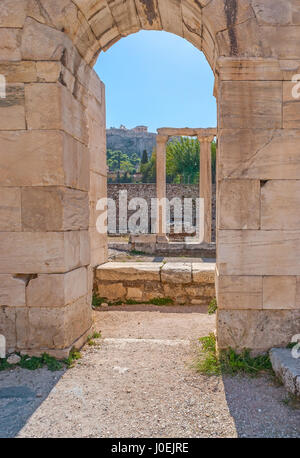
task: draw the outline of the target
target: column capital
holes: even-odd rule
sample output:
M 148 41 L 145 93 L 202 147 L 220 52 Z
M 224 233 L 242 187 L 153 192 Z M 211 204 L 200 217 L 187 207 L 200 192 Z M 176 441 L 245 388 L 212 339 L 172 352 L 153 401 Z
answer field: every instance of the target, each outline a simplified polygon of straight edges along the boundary
M 213 139 L 214 141 L 215 136 L 209 135 L 211 136 L 202 136 L 200 135 L 197 137 L 199 142 L 202 143 L 212 143 Z
M 165 135 L 160 135 L 159 133 L 156 137 L 156 142 L 159 143 L 164 143 L 166 144 L 168 142 L 169 136 Z

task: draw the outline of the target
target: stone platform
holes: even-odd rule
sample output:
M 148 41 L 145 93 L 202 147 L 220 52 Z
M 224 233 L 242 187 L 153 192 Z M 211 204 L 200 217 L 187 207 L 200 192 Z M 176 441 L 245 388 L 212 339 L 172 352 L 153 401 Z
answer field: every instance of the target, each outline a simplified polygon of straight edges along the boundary
M 112 302 L 122 300 L 127 300 L 148 301 L 155 298 L 161 298 L 168 297 L 172 299 L 174 304 L 207 305 L 215 296 L 215 264 L 211 263 L 155 262 L 109 262 L 98 267 L 95 272 L 94 288 L 98 295 Z
M 278 378 L 282 381 L 287 390 L 294 395 L 300 398 L 300 358 L 293 357 L 291 349 L 278 348 L 274 348 L 270 350 L 270 357 L 272 364 L 273 369 Z

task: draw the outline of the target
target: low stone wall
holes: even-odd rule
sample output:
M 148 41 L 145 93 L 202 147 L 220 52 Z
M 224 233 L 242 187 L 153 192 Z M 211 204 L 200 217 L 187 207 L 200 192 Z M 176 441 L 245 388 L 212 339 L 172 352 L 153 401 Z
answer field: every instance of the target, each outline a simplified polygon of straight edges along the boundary
M 98 267 L 95 271 L 94 290 L 98 296 L 106 299 L 111 302 L 130 299 L 140 301 L 148 301 L 155 298 L 161 298 L 168 297 L 172 299 L 174 304 L 203 305 L 208 305 L 211 300 L 215 297 L 215 263 L 168 263 L 144 262 L 126 263 L 110 262 Z

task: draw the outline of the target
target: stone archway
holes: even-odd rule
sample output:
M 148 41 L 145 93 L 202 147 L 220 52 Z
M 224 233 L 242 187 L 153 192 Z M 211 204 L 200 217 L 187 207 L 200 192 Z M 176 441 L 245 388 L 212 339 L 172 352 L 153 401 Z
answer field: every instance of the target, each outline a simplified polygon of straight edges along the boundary
M 165 30 L 184 37 L 205 53 L 216 77 L 215 91 L 218 101 L 218 165 L 217 278 L 218 311 L 217 322 L 219 347 L 250 348 L 259 351 L 287 343 L 300 328 L 300 221 L 298 216 L 300 159 L 299 106 L 292 97 L 292 76 L 300 71 L 300 6 L 292 0 L 243 0 L 2 0 L 0 15 L 0 73 L 6 77 L 6 99 L 0 99 L 0 184 L 1 188 L 0 227 L 1 260 L 0 265 L 0 332 L 6 336 L 8 347 L 33 353 L 44 351 L 62 356 L 75 344 L 83 342 L 91 326 L 90 306 L 93 277 L 92 267 L 105 260 L 106 240 L 95 232 L 94 201 L 105 194 L 105 88 L 91 68 L 99 54 L 124 36 L 142 29 Z

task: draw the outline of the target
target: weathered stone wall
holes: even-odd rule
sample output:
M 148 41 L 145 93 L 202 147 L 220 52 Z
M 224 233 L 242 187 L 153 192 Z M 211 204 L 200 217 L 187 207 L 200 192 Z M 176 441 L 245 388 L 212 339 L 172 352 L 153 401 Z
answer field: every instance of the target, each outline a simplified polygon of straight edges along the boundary
M 91 300 L 93 277 L 93 266 L 106 260 L 106 238 L 95 233 L 94 201 L 106 195 L 105 138 L 105 96 L 103 84 L 82 58 L 69 37 L 52 26 L 54 21 L 68 22 L 72 7 L 63 15 L 62 6 L 68 2 L 44 2 L 46 10 L 42 10 L 37 2 L 9 1 L 1 2 L 0 17 L 0 73 L 5 76 L 7 84 L 7 97 L 0 100 L 0 231 L 0 333 L 6 337 L 7 348 L 32 353 L 48 352 L 58 356 L 65 356 L 74 344 L 81 345 L 91 326 Z
M 143 184 L 107 184 L 107 197 L 113 199 L 116 204 L 117 216 L 117 234 L 119 231 L 119 191 L 127 191 L 128 202 L 133 198 L 139 197 L 146 199 L 148 206 L 148 218 L 150 222 L 151 203 L 151 199 L 156 198 L 156 185 L 151 183 Z M 170 201 L 174 198 L 179 198 L 183 200 L 185 198 L 190 198 L 194 199 L 194 205 L 195 203 L 195 199 L 199 198 L 199 185 L 167 184 L 166 196 Z M 213 192 L 212 213 L 213 217 L 212 234 L 213 241 L 215 241 L 216 207 L 216 187 L 213 185 Z M 128 220 L 134 212 L 133 210 L 128 210 Z M 110 233 L 111 229 L 108 225 L 108 232 Z M 194 209 L 194 215 L 196 215 L 195 208 Z

